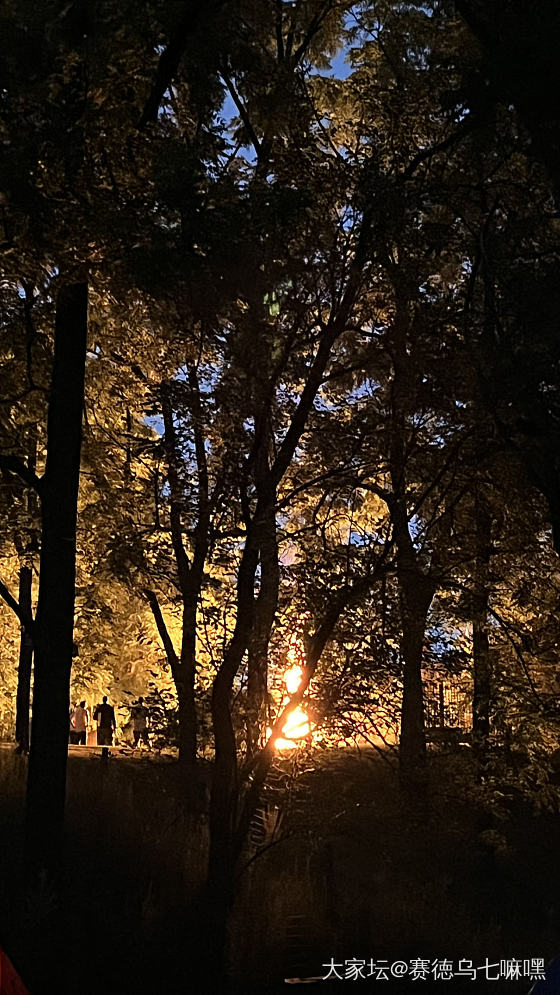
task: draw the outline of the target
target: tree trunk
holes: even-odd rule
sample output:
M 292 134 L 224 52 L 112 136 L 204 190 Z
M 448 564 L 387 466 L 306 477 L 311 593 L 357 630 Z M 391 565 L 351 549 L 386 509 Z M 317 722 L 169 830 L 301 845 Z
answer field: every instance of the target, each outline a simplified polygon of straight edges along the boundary
M 62 855 L 68 738 L 69 690 L 73 650 L 77 511 L 80 465 L 87 329 L 87 283 L 66 286 L 59 292 L 56 313 L 54 355 L 47 428 L 47 462 L 41 485 L 41 538 L 40 577 L 35 629 L 35 667 L 31 743 L 26 804 L 26 840 L 28 865 L 32 875 L 45 870 L 50 877 L 57 875 Z
M 236 857 L 234 845 L 238 799 L 238 774 L 235 736 L 231 720 L 229 694 L 225 684 L 218 683 L 214 688 L 212 706 L 216 748 L 210 801 L 209 830 L 210 842 L 205 897 L 204 933 L 209 946 L 209 962 L 212 966 L 212 982 L 216 990 L 222 990 L 225 986 L 227 958 L 227 926 L 234 897 L 236 866 Z
M 473 747 L 477 761 L 482 761 L 486 753 L 490 728 L 490 711 L 492 688 L 492 675 L 488 629 L 489 585 L 489 565 L 491 554 L 491 539 L 492 519 L 477 490 L 475 497 L 475 514 L 476 556 L 474 576 L 475 586 L 472 622 L 473 626 Z
M 33 646 L 31 635 L 27 628 L 22 626 L 21 632 L 18 668 L 18 677 L 16 701 L 16 721 L 15 736 L 18 752 L 27 753 L 29 749 L 29 717 Z M 20 569 L 19 576 L 19 605 L 30 618 L 32 615 L 32 570 L 30 566 L 23 565 Z
M 395 291 L 397 308 L 391 335 L 393 370 L 391 401 L 390 470 L 392 493 L 390 506 L 394 537 L 397 549 L 397 569 L 401 622 L 401 652 L 403 663 L 403 691 L 399 754 L 400 785 L 409 793 L 421 793 L 425 785 L 427 774 L 422 668 L 422 652 L 428 612 L 435 590 L 435 579 L 421 569 L 418 553 L 410 533 L 407 494 L 408 417 L 414 405 L 415 380 L 408 349 L 408 340 L 411 333 L 411 303 L 395 281 Z
M 279 567 L 274 496 L 267 495 L 267 502 L 262 514 L 260 560 L 261 565 L 260 590 L 255 606 L 252 630 L 248 650 L 248 673 L 246 722 L 247 734 L 247 754 L 250 758 L 259 750 L 262 735 L 265 730 L 267 721 L 266 709 L 268 698 L 268 657 L 270 636 L 278 603 L 279 577 Z
M 401 647 L 403 662 L 403 690 L 399 753 L 399 767 L 401 783 L 405 789 L 423 789 L 426 779 L 426 747 L 422 668 L 423 645 L 428 613 L 434 591 L 434 584 L 419 571 L 410 577 L 399 577 L 402 634 Z
M 215 971 L 214 986 L 218 990 L 226 962 L 226 937 L 228 917 L 233 900 L 237 858 L 236 846 L 239 796 L 239 776 L 236 739 L 231 709 L 233 682 L 249 645 L 254 618 L 255 605 L 254 590 L 259 557 L 258 526 L 254 526 L 248 530 L 237 579 L 237 614 L 234 632 L 214 681 L 212 693 L 212 717 L 215 747 L 215 756 L 210 799 L 209 830 L 210 841 L 206 888 L 208 930 L 212 937 L 212 954 Z M 257 509 L 254 517 L 258 522 L 261 509 Z
M 152 610 L 155 622 L 163 644 L 171 671 L 178 699 L 178 733 L 179 761 L 195 769 L 196 764 L 197 746 L 197 721 L 195 695 L 196 640 L 196 613 L 197 597 L 196 593 L 189 597 L 184 593 L 183 600 L 182 640 L 180 658 L 176 653 L 155 592 L 146 588 L 145 594 Z
M 179 762 L 194 768 L 196 764 L 197 750 L 197 719 L 195 693 L 196 654 L 196 603 L 192 612 L 190 622 L 185 619 L 186 611 L 184 613 L 180 664 L 175 682 L 178 697 L 179 713 Z
M 256 638 L 248 652 L 247 691 L 246 722 L 246 748 L 248 757 L 253 757 L 261 745 L 261 735 L 264 724 L 268 682 L 268 663 L 267 659 L 268 647 L 268 641 L 263 646 Z
M 29 716 L 33 651 L 33 639 L 30 624 L 23 626 L 21 632 L 18 671 L 18 682 L 16 700 L 16 726 L 15 735 L 18 753 L 29 753 L 30 725 Z M 21 536 L 19 546 L 22 559 L 19 576 L 19 605 L 27 619 L 33 619 L 32 600 L 33 566 L 34 556 L 38 550 L 38 494 L 34 488 L 29 487 L 26 492 L 26 507 L 28 519 L 27 528 Z M 37 425 L 32 423 L 27 432 L 27 447 L 28 451 L 27 464 L 31 472 L 36 473 L 37 451 Z

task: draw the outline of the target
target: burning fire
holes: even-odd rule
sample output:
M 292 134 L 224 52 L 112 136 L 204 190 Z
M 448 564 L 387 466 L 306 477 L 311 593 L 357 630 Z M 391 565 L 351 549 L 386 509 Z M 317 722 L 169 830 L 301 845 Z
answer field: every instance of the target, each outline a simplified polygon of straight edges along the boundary
M 299 740 L 311 736 L 311 725 L 307 714 L 301 706 L 296 706 L 289 714 L 282 730 L 282 736 L 276 740 L 275 747 L 279 750 L 284 750 L 296 748 Z M 289 697 L 297 691 L 303 678 L 303 669 L 298 660 L 303 659 L 303 645 L 295 633 L 291 638 L 287 656 L 289 667 L 284 676 L 284 681 L 287 693 L 283 700 L 282 707 L 286 705 Z M 270 728 L 267 732 L 270 736 Z

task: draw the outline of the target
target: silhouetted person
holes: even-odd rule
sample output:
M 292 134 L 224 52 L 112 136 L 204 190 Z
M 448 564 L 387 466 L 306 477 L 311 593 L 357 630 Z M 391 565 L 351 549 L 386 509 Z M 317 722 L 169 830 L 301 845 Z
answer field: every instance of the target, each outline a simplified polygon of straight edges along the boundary
M 102 754 L 103 757 L 109 757 L 108 747 L 112 745 L 113 741 L 113 736 L 116 729 L 116 721 L 114 709 L 107 701 L 107 696 L 103 696 L 102 703 L 96 705 L 93 718 L 97 720 L 97 745 L 104 747 Z
M 71 721 L 75 734 L 75 741 L 77 745 L 87 745 L 87 731 L 90 724 L 90 714 L 85 701 L 82 701 L 74 710 Z
M 147 708 L 144 704 L 144 698 L 140 696 L 136 705 L 132 708 L 131 712 L 133 727 L 133 744 L 135 749 L 138 745 L 141 739 L 149 748 L 150 744 L 148 731 L 149 721 L 149 712 Z

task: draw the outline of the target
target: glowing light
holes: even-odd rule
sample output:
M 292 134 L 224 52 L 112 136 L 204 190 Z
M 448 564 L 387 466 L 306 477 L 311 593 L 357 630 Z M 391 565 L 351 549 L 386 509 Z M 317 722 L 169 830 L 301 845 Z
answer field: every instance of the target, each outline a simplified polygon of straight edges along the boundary
M 309 717 L 303 708 L 298 705 L 290 712 L 282 729 L 282 735 L 275 741 L 275 748 L 279 750 L 287 750 L 296 748 L 300 740 L 311 737 L 312 732 Z M 286 705 L 290 696 L 294 694 L 300 686 L 303 678 L 303 668 L 300 662 L 305 662 L 303 646 L 298 634 L 294 633 L 290 639 L 287 655 L 288 668 L 284 675 L 284 681 L 287 693 L 283 700 L 282 707 Z
M 291 695 L 295 693 L 301 684 L 303 673 L 302 667 L 296 663 L 284 674 L 284 679 L 288 693 Z

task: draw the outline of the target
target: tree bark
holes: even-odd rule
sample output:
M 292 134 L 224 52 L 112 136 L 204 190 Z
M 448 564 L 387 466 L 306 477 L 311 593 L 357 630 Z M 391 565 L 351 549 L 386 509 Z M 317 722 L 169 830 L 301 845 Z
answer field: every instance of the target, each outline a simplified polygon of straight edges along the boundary
M 475 586 L 472 620 L 473 626 L 473 748 L 478 761 L 483 761 L 487 748 L 490 725 L 490 710 L 492 690 L 492 673 L 488 629 L 489 587 L 489 566 L 491 555 L 491 539 L 492 519 L 477 489 L 475 500 L 475 519 L 476 555 L 474 576 Z
M 18 601 L 24 616 L 29 619 L 29 623 L 22 626 L 21 632 L 18 671 L 18 682 L 16 700 L 16 735 L 17 751 L 21 753 L 29 753 L 30 727 L 30 718 L 29 714 L 30 704 L 33 652 L 33 637 L 32 630 L 33 608 L 32 600 L 33 558 L 39 547 L 37 531 L 38 521 L 38 493 L 35 487 L 28 487 L 26 494 L 26 507 L 29 526 L 20 540 L 20 553 L 22 560 L 20 568 Z M 34 423 L 28 430 L 28 452 L 27 465 L 31 473 L 36 474 L 37 452 L 37 427 Z
M 435 588 L 432 580 L 421 573 L 419 569 L 411 573 L 398 565 L 399 555 L 397 551 L 397 567 L 402 631 L 401 650 L 403 665 L 403 690 L 399 753 L 399 767 L 401 782 L 405 789 L 423 788 L 426 778 L 426 744 L 422 668 L 423 646 L 428 614 Z
M 22 626 L 21 630 L 18 669 L 18 678 L 16 700 L 16 721 L 15 736 L 18 752 L 27 753 L 29 749 L 29 717 L 33 648 L 32 636 L 26 627 Z M 19 593 L 18 597 L 19 605 L 30 618 L 32 614 L 32 570 L 30 566 L 24 565 L 20 567 L 19 578 Z
M 407 501 L 407 462 L 408 434 L 407 417 L 414 408 L 414 376 L 407 346 L 410 333 L 412 308 L 406 294 L 400 290 L 398 274 L 394 273 L 396 304 L 396 312 L 390 341 L 393 364 L 393 379 L 391 393 L 390 471 L 392 492 L 390 506 L 394 537 L 397 549 L 397 577 L 399 592 L 401 623 L 401 653 L 403 664 L 403 690 L 399 753 L 399 770 L 402 787 L 408 792 L 422 792 L 426 782 L 426 751 L 422 669 L 423 644 L 428 612 L 435 590 L 435 580 L 421 568 L 410 531 Z
M 247 754 L 252 757 L 259 748 L 267 720 L 266 709 L 268 697 L 268 656 L 270 636 L 277 608 L 279 584 L 279 560 L 274 498 L 267 503 L 263 518 L 260 557 L 261 572 L 259 593 L 255 605 L 252 630 L 248 650 L 247 713 L 246 717 L 247 733 Z
M 193 767 L 196 763 L 197 749 L 197 719 L 195 695 L 196 655 L 196 614 L 197 600 L 193 604 L 184 606 L 180 664 L 175 681 L 178 696 L 179 712 L 179 761 Z
M 41 537 L 40 576 L 35 629 L 35 667 L 31 742 L 26 803 L 26 842 L 28 866 L 32 874 L 43 872 L 56 878 L 62 857 L 68 738 L 69 690 L 73 651 L 73 634 L 75 591 L 77 507 L 80 470 L 87 330 L 87 283 L 77 283 L 62 288 L 58 295 L 55 326 L 54 356 L 48 415 L 46 468 L 41 483 Z
M 171 671 L 178 699 L 178 733 L 179 761 L 194 768 L 196 763 L 197 743 L 197 721 L 194 689 L 196 640 L 196 602 L 189 607 L 184 605 L 183 610 L 182 641 L 180 658 L 176 653 L 155 592 L 147 588 L 144 592 L 150 605 L 159 634 L 163 644 Z
M 189 368 L 188 381 L 190 392 L 190 405 L 198 473 L 198 516 L 193 533 L 194 545 L 191 560 L 187 554 L 183 540 L 182 510 L 184 498 L 179 471 L 178 446 L 174 420 L 173 397 L 173 385 L 169 381 L 161 385 L 161 397 L 164 426 L 164 446 L 170 495 L 170 518 L 171 534 L 183 607 L 183 619 L 180 657 L 168 653 L 179 704 L 179 760 L 194 768 L 197 754 L 197 719 L 195 693 L 196 667 L 196 633 L 197 609 L 204 581 L 204 569 L 210 545 L 211 506 L 204 436 L 204 426 L 197 373 L 194 368 Z

